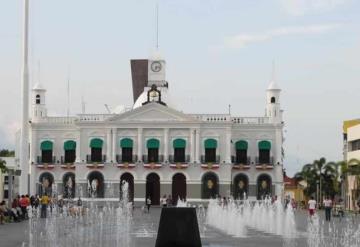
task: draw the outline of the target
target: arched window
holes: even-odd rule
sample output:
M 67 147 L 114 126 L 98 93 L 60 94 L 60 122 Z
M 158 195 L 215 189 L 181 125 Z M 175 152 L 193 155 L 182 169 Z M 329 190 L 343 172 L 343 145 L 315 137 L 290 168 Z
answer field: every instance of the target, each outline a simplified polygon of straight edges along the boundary
M 93 171 L 88 175 L 87 179 L 88 181 L 87 180 L 88 189 L 87 187 L 88 194 L 90 198 L 104 198 L 105 190 L 105 183 L 103 174 L 98 171 Z
M 120 144 L 121 150 L 122 148 L 121 162 L 125 163 L 129 163 L 133 162 L 133 140 L 129 138 L 123 138 L 122 140 L 121 138 Z
M 73 163 L 75 162 L 76 154 L 76 142 L 72 140 L 67 140 L 69 141 L 64 142 L 64 160 L 61 160 L 65 163 Z
M 102 152 L 103 140 L 102 140 L 98 138 L 95 138 L 90 141 L 91 154 L 90 161 L 93 162 L 101 162 L 103 161 Z
M 36 104 L 40 104 L 40 95 L 38 93 L 36 96 Z
M 261 141 L 258 143 L 259 153 L 259 158 L 258 163 L 261 164 L 270 164 L 270 157 L 271 143 L 268 141 Z
M 181 162 L 185 162 L 185 153 L 186 141 L 183 139 L 176 139 L 173 141 L 174 155 L 174 162 L 176 163 Z
M 39 180 L 38 189 L 37 193 L 41 196 L 45 194 L 49 196 L 51 196 L 53 195 L 52 186 L 54 182 L 54 177 L 51 173 L 47 172 L 45 172 L 40 175 Z
M 234 198 L 242 200 L 246 199 L 248 195 L 248 191 L 249 183 L 248 177 L 244 174 L 240 173 L 241 174 L 237 174 L 234 178 L 233 190 L 233 194 Z
M 41 150 L 41 162 L 44 163 L 54 163 L 53 152 L 53 144 L 52 142 L 47 140 L 48 141 L 45 141 L 41 142 L 40 148 Z
M 207 172 L 209 173 L 205 173 L 202 178 L 202 199 L 206 199 L 215 198 L 218 194 L 218 178 L 216 174 L 211 172 Z
M 275 97 L 271 97 L 271 103 L 274 104 L 276 103 L 276 98 Z
M 150 139 L 147 141 L 148 157 L 148 162 L 151 163 L 155 163 L 159 162 L 159 148 L 160 144 L 159 140 L 155 139 Z
M 247 155 L 248 145 L 247 141 L 241 140 L 240 140 L 235 143 L 236 155 L 236 163 L 239 164 L 248 164 L 248 159 Z
M 214 139 L 208 139 L 204 141 L 205 153 L 205 163 L 216 163 L 218 159 L 217 158 L 216 153 L 217 145 L 217 141 Z
M 262 200 L 266 198 L 267 197 L 271 196 L 272 188 L 272 181 L 270 176 L 266 174 L 263 174 L 259 176 L 257 180 L 257 198 L 258 200 Z

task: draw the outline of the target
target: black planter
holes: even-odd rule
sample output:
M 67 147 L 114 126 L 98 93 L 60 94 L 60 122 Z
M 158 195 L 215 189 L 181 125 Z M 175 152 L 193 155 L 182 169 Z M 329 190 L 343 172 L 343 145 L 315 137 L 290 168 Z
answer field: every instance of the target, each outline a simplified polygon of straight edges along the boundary
M 158 232 L 156 243 L 155 247 L 202 247 L 201 242 L 196 212 L 195 208 L 163 208 L 161 214 Z

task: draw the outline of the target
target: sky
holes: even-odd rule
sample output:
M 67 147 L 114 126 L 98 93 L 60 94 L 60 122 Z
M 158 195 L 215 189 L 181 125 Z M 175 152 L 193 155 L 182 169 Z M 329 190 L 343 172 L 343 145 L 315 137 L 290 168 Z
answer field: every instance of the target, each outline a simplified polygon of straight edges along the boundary
M 272 77 L 272 64 L 275 60 L 275 77 L 278 85 L 282 88 L 281 103 L 284 110 L 285 130 L 285 167 L 288 174 L 292 176 L 303 165 L 321 157 L 336 161 L 342 159 L 342 122 L 347 119 L 360 118 L 359 96 L 360 86 L 360 1 L 351 0 L 125 0 L 30 0 L 30 60 L 31 86 L 39 81 L 47 90 L 46 100 L 49 115 L 66 115 L 67 83 L 69 77 L 71 110 L 72 114 L 80 113 L 82 96 L 86 104 L 86 112 L 105 113 L 104 103 L 113 108 L 119 105 L 131 106 L 133 102 L 131 82 L 130 59 L 149 57 L 155 48 L 156 32 L 155 7 L 159 4 L 159 48 L 167 63 L 167 77 L 173 99 L 178 109 L 187 113 L 226 113 L 230 103 L 232 116 L 263 116 L 265 107 L 265 91 Z M 1 87 L 0 148 L 14 148 L 15 132 L 19 127 L 20 113 L 22 0 L 0 0 L 0 83 Z

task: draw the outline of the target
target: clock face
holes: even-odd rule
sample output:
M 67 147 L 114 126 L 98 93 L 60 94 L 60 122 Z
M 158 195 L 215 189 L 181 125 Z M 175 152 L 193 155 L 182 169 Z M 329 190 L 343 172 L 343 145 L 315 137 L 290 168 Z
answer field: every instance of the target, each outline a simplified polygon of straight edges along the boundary
M 155 61 L 151 63 L 151 70 L 154 72 L 159 72 L 162 68 L 162 66 L 160 62 L 159 61 Z

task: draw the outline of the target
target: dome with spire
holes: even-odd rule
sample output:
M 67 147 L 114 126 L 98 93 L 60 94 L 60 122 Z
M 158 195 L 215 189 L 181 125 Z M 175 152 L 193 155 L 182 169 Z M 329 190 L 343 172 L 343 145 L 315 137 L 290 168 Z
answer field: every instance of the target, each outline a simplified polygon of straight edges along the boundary
M 33 88 L 33 90 L 45 90 L 45 89 L 41 83 L 36 83 Z
M 273 79 L 270 83 L 270 84 L 267 89 L 268 90 L 281 90 L 281 89 L 278 85 Z

